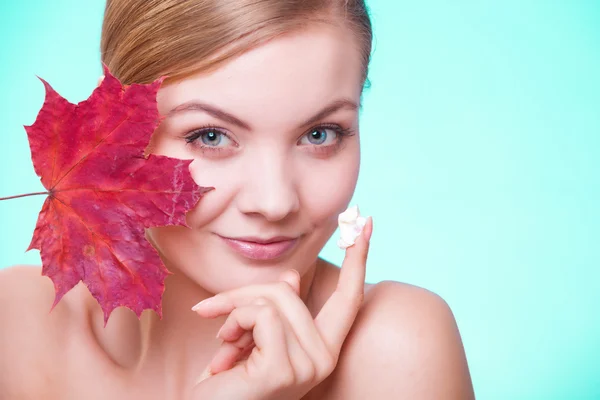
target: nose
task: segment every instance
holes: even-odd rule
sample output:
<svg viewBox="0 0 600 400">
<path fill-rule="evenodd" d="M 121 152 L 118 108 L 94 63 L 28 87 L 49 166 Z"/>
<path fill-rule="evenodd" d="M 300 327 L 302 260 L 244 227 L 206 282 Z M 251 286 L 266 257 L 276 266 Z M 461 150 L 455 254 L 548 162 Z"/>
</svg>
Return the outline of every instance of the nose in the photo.
<svg viewBox="0 0 600 400">
<path fill-rule="evenodd" d="M 283 154 L 275 154 L 275 152 L 270 152 L 254 158 L 249 161 L 242 177 L 242 188 L 239 193 L 237 202 L 239 210 L 246 214 L 260 215 L 270 222 L 282 220 L 291 214 L 298 211 L 300 204 L 293 169 L 288 157 Z"/>
</svg>

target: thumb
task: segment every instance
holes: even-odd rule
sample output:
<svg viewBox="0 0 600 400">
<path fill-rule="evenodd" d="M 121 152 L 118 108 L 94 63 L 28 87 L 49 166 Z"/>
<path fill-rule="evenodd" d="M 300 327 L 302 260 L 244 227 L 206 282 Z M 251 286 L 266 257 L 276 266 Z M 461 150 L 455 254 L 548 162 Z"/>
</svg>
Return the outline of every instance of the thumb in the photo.
<svg viewBox="0 0 600 400">
<path fill-rule="evenodd" d="M 294 269 L 284 271 L 279 277 L 278 280 L 287 282 L 294 290 L 296 294 L 300 295 L 300 282 L 301 278 L 299 273 L 298 271 Z"/>
<path fill-rule="evenodd" d="M 97 86 L 100 86 L 103 81 L 105 76 L 103 75 L 101 75 L 98 80 Z"/>
</svg>

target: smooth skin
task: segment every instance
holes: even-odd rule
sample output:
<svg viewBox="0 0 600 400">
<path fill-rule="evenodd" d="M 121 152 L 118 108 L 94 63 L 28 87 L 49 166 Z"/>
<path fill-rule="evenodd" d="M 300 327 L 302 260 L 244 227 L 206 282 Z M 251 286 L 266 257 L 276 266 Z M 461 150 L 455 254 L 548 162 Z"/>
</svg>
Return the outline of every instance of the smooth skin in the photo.
<svg viewBox="0 0 600 400">
<path fill-rule="evenodd" d="M 368 244 L 364 236 L 347 251 L 342 269 L 317 257 L 337 227 L 337 216 L 348 207 L 356 186 L 360 160 L 358 122 L 362 67 L 353 33 L 336 25 L 317 25 L 276 38 L 236 58 L 212 72 L 199 74 L 160 88 L 157 107 L 165 118 L 153 136 L 150 152 L 194 161 L 189 168 L 198 185 L 214 187 L 187 216 L 188 227 L 162 227 L 148 230 L 148 237 L 173 275 L 167 277 L 162 320 L 148 310 L 139 320 L 128 308 L 115 309 L 104 329 L 103 313 L 83 283 L 73 288 L 50 313 L 54 297 L 53 282 L 40 274 L 40 267 L 20 266 L 0 270 L 0 399 L 232 399 L 240 400 L 307 399 L 409 399 L 462 400 L 475 398 L 460 334 L 449 306 L 438 296 L 422 288 L 388 280 L 373 285 L 364 282 Z M 271 262 L 248 259 L 229 248 L 221 237 L 261 236 L 269 237 L 282 235 L 299 238 L 294 249 Z M 191 311 L 199 301 L 210 298 L 214 300 Z"/>
</svg>

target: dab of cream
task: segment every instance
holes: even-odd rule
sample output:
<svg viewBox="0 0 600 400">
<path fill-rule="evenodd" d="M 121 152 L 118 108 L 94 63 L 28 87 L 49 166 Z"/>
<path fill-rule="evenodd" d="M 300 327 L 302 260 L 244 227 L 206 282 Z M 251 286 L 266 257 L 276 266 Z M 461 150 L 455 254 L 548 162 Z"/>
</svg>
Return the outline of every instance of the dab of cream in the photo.
<svg viewBox="0 0 600 400">
<path fill-rule="evenodd" d="M 360 234 L 366 223 L 366 218 L 360 216 L 358 206 L 354 206 L 349 208 L 338 216 L 338 223 L 340 231 L 340 238 L 337 243 L 338 247 L 345 249 L 353 245 Z"/>
</svg>

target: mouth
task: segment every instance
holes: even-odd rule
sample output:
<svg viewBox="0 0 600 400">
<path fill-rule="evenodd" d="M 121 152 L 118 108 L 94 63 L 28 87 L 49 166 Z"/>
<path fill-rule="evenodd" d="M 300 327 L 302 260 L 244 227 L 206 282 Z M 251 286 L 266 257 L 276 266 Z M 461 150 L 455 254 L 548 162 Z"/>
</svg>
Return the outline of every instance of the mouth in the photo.
<svg viewBox="0 0 600 400">
<path fill-rule="evenodd" d="M 281 236 L 269 238 L 247 237 L 234 238 L 217 235 L 232 249 L 237 253 L 247 258 L 255 260 L 273 260 L 282 257 L 293 249 L 299 241 L 299 237 L 294 238 Z"/>
</svg>

